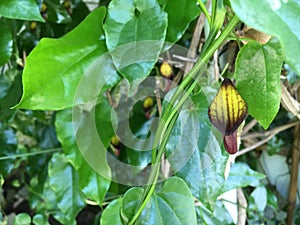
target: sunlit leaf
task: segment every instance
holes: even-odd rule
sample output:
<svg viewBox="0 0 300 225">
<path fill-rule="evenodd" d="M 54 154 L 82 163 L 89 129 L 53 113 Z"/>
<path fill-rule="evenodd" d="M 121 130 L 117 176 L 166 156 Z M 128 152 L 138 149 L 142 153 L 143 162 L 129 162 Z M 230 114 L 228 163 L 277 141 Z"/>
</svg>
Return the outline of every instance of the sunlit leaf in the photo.
<svg viewBox="0 0 300 225">
<path fill-rule="evenodd" d="M 236 86 L 239 92 L 247 103 L 249 114 L 253 117 L 266 129 L 274 119 L 280 107 L 281 93 L 280 77 L 282 64 L 282 57 L 279 52 L 280 46 L 277 42 L 270 42 L 267 44 L 263 45 L 256 43 L 247 44 L 239 52 L 236 63 Z"/>
<path fill-rule="evenodd" d="M 100 224 L 103 225 L 113 225 L 111 224 L 118 225 L 122 225 L 122 222 L 120 216 L 120 209 L 122 205 L 122 198 L 120 198 L 113 201 L 107 206 L 103 212 L 100 220 Z"/>
<path fill-rule="evenodd" d="M 234 11 L 243 22 L 251 27 L 268 34 L 273 35 L 279 38 L 284 49 L 285 58 L 288 64 L 300 75 L 300 65 L 299 61 L 300 55 L 300 21 L 299 19 L 300 3 L 298 0 L 291 0 L 285 1 L 275 0 L 271 1 L 251 0 L 230 0 L 232 8 Z M 253 66 L 257 65 L 254 62 Z"/>
<path fill-rule="evenodd" d="M 142 213 L 139 219 L 140 224 L 155 225 L 174 224 L 172 225 L 192 224 L 196 224 L 196 216 L 193 198 L 190 191 L 186 185 L 183 180 L 177 177 L 173 177 L 166 180 L 163 187 L 157 194 L 153 194 L 151 198 Z M 132 217 L 134 215 L 139 204 L 139 199 L 141 199 L 143 193 L 143 189 L 135 187 L 129 190 L 124 196 L 121 211 L 123 222 L 127 223 Z"/>
<path fill-rule="evenodd" d="M 173 1 L 168 1 L 167 0 L 166 5 L 163 6 L 168 15 L 168 26 L 167 30 L 166 41 L 171 42 L 175 42 L 179 40 L 182 36 L 185 31 L 188 27 L 189 23 L 194 19 L 200 14 L 200 9 L 197 5 L 197 1 L 195 0 L 171 0 Z"/>
<path fill-rule="evenodd" d="M 15 217 L 12 225 L 27 225 L 31 223 L 31 218 L 29 214 L 25 213 L 21 213 L 19 214 Z"/>
<path fill-rule="evenodd" d="M 106 50 L 105 41 L 100 39 L 104 33 L 101 26 L 106 13 L 105 7 L 100 7 L 87 16 L 85 20 L 73 30 L 64 37 L 57 39 L 43 38 L 26 59 L 26 63 L 23 74 L 23 84 L 24 92 L 21 100 L 17 107 L 21 108 L 40 109 L 64 109 L 77 104 L 79 100 L 86 101 L 90 100 L 93 90 L 99 87 L 104 87 L 106 80 L 108 84 L 112 77 L 118 77 L 114 68 L 112 68 L 108 58 L 105 54 Z M 81 79 L 84 75 L 88 76 L 87 82 L 90 82 L 79 90 L 77 89 Z M 101 64 L 102 56 L 104 60 L 107 60 L 105 65 Z M 81 96 L 74 99 L 76 93 Z M 98 85 L 92 89 L 91 84 Z M 93 82 L 90 81 L 92 75 Z M 78 93 L 75 91 L 80 91 L 83 93 Z M 99 82 L 94 82 L 95 80 L 99 80 Z M 113 82 L 119 81 L 114 79 Z M 82 37 L 85 37 L 83 42 Z"/>
<path fill-rule="evenodd" d="M 74 168 L 67 162 L 63 155 L 57 153 L 53 155 L 53 156 L 49 164 L 49 169 L 50 185 L 55 194 L 57 200 L 57 204 L 60 210 L 65 214 L 66 218 L 70 221 L 74 221 L 78 213 L 83 207 L 85 205 L 84 198 L 83 194 L 79 187 L 78 180 L 78 175 Z"/>
<path fill-rule="evenodd" d="M 40 14 L 38 6 L 34 0 L 1 0 L 0 3 L 0 16 L 9 18 L 13 19 L 30 20 L 44 22 L 44 20 Z"/>
<path fill-rule="evenodd" d="M 104 26 L 106 37 L 106 43 L 112 57 L 116 66 L 123 76 L 130 81 L 140 78 L 146 77 L 150 72 L 156 62 L 166 36 L 167 24 L 167 14 L 161 9 L 156 0 L 128 0 L 122 1 L 118 0 L 114 0 L 110 2 L 108 9 L 108 14 Z"/>
</svg>

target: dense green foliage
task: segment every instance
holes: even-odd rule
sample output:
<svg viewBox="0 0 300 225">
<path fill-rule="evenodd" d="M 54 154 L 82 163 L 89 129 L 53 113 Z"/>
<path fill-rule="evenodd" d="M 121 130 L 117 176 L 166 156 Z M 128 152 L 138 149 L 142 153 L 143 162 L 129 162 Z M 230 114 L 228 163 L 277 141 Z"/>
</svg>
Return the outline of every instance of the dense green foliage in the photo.
<svg viewBox="0 0 300 225">
<path fill-rule="evenodd" d="M 216 93 L 220 77 L 229 77 L 235 81 L 237 89 L 248 105 L 249 117 L 246 121 L 246 125 L 255 119 L 259 122 L 242 135 L 241 149 L 248 147 L 247 134 L 263 133 L 265 129 L 278 127 L 300 118 L 280 106 L 283 75 L 290 85 L 299 83 L 300 33 L 298 15 L 300 5 L 296 0 L 282 1 L 264 1 L 212 0 L 210 14 L 201 0 L 122 0 L 100 1 L 99 7 L 90 12 L 86 4 L 80 0 L 65 1 L 53 0 L 1 0 L 0 5 L 0 137 L 0 222 L 14 224 L 123 224 L 234 224 L 234 211 L 228 210 L 226 203 L 231 200 L 237 211 L 238 202 L 220 195 L 242 187 L 248 201 L 247 216 L 249 224 L 277 224 L 285 219 L 286 204 L 279 205 L 277 196 L 284 195 L 270 177 L 262 158 L 279 152 L 284 142 L 288 147 L 293 143 L 292 133 L 289 129 L 276 136 L 262 149 L 267 151 L 239 155 L 237 162 L 230 166 L 231 156 L 224 150 L 221 134 L 211 125 L 207 113 L 209 105 Z M 202 47 L 191 71 L 183 76 L 186 61 L 191 61 L 187 57 L 198 18 L 203 13 L 207 16 L 200 42 Z M 273 36 L 266 44 L 245 35 L 241 37 L 239 33 L 246 25 Z M 163 61 L 172 65 L 173 73 L 170 80 L 162 77 L 159 68 Z M 231 41 L 237 46 L 233 61 L 221 54 Z M 143 101 L 150 96 L 154 102 L 148 108 L 143 107 Z M 219 64 L 212 59 L 217 49 Z"/>
</svg>

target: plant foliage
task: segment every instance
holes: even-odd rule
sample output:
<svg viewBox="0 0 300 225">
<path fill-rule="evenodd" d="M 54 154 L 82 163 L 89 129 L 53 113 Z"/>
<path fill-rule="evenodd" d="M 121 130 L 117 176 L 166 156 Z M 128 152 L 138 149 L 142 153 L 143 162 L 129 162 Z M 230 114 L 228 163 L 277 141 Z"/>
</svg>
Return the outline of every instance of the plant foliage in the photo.
<svg viewBox="0 0 300 225">
<path fill-rule="evenodd" d="M 240 152 L 252 145 L 250 132 L 262 134 L 267 129 L 281 126 L 300 117 L 289 107 L 281 108 L 283 82 L 284 68 L 288 78 L 293 75 L 293 83 L 299 83 L 300 26 L 298 16 L 300 5 L 296 0 L 283 1 L 233 0 L 228 1 L 212 0 L 208 10 L 206 1 L 196 0 L 122 0 L 100 1 L 91 12 L 84 0 L 51 0 L 1 0 L 0 5 L 0 144 L 0 222 L 6 225 L 10 219 L 12 224 L 174 224 L 233 224 L 237 219 L 233 211 L 229 210 L 224 196 L 230 191 L 242 188 L 248 200 L 247 216 L 250 222 L 274 224 L 285 219 L 276 196 L 282 193 L 282 186 L 276 188 L 279 193 L 270 191 L 263 179 L 270 174 L 262 170 L 265 165 L 259 154 L 236 155 L 238 162 L 232 164 L 232 158 L 224 149 L 222 134 L 211 125 L 208 115 L 208 109 L 223 78 L 232 78 L 237 90 L 247 104 L 249 115 L 244 133 L 237 132 L 241 139 Z M 252 36 L 240 35 L 246 26 L 256 30 L 258 36 L 264 33 L 273 36 L 263 44 Z M 282 145 L 264 148 L 282 148 L 283 141 L 288 146 L 292 145 L 291 132 L 286 130 L 284 134 L 276 136 Z M 167 79 L 159 66 L 163 64 L 170 66 Z M 291 93 L 289 97 L 296 108 L 300 105 Z M 9 207 L 17 198 L 22 204 Z M 234 197 L 227 201 L 233 201 L 237 212 L 238 204 Z M 246 126 L 255 120 L 259 123 L 251 127 Z M 187 65 L 193 63 L 192 70 L 186 71 Z M 197 46 L 193 48 L 193 43 L 199 35 Z M 237 48 L 230 49 L 232 42 Z"/>
</svg>

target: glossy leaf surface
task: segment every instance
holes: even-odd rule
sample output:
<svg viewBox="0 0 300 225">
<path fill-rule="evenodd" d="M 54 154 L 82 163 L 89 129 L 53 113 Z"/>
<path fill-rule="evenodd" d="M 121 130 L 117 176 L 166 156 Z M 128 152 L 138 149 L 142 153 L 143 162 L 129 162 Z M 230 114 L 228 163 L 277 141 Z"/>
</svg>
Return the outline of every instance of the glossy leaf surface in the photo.
<svg viewBox="0 0 300 225">
<path fill-rule="evenodd" d="M 75 220 L 77 213 L 84 207 L 85 203 L 84 201 L 85 199 L 79 187 L 78 180 L 78 175 L 74 168 L 67 162 L 63 155 L 57 153 L 53 155 L 53 156 L 49 164 L 49 169 L 50 185 L 55 194 L 57 200 L 57 204 L 60 210 L 64 213 L 66 218 L 71 222 Z"/>
<path fill-rule="evenodd" d="M 118 69 L 124 77 L 130 81 L 140 78 L 146 77 L 150 72 L 156 62 L 166 36 L 167 24 L 167 14 L 161 9 L 156 0 L 127 0 L 123 1 L 119 0 L 114 0 L 110 2 L 108 9 L 108 14 L 104 26 L 106 37 L 106 43 L 115 64 Z"/>
<path fill-rule="evenodd" d="M 300 2 L 296 0 L 282 1 L 277 0 L 271 1 L 249 0 L 230 0 L 232 8 L 241 20 L 251 27 L 261 31 L 275 36 L 279 38 L 283 47 L 286 61 L 299 75 L 300 73 L 300 66 L 299 62 L 300 54 L 300 23 L 299 16 L 300 6 Z"/>
<path fill-rule="evenodd" d="M 12 55 L 13 47 L 13 43 L 11 31 L 7 25 L 6 26 L 5 21 L 0 19 L 0 35 L 1 33 L 0 40 L 0 66 L 1 66 L 7 62 L 11 56 Z"/>
<path fill-rule="evenodd" d="M 97 9 L 87 16 L 85 20 L 78 26 L 64 37 L 57 39 L 43 38 L 31 53 L 27 59 L 23 74 L 23 80 L 24 92 L 21 100 L 18 106 L 19 108 L 42 109 L 62 109 L 67 108 L 79 103 L 74 102 L 74 98 L 81 78 L 85 75 L 89 77 L 93 76 L 94 80 L 98 77 L 108 76 L 106 72 L 94 74 L 95 70 L 102 71 L 99 67 L 95 69 L 96 65 L 90 70 L 91 65 L 97 61 L 102 54 L 106 52 L 105 42 L 99 38 L 104 34 L 101 25 L 107 11 L 103 7 Z M 79 93 L 83 98 L 90 93 L 91 87 L 85 86 L 85 93 Z M 115 71 L 108 71 L 108 74 L 115 74 Z M 82 41 L 82 37 L 85 37 L 84 42 Z M 101 82 L 99 85 L 105 86 Z"/>
<path fill-rule="evenodd" d="M 281 96 L 280 74 L 283 61 L 278 49 L 280 49 L 280 45 L 269 42 L 267 45 L 261 45 L 256 43 L 246 44 L 240 51 L 236 63 L 236 86 L 239 92 L 246 102 L 248 107 L 249 114 L 253 117 L 266 129 L 274 119 L 279 109 Z"/>
<path fill-rule="evenodd" d="M 139 221 L 140 224 L 158 225 L 169 224 L 177 225 L 186 224 L 196 224 L 196 217 L 194 203 L 193 198 L 190 191 L 186 185 L 183 180 L 177 177 L 173 177 L 166 180 L 164 184 L 162 189 L 158 193 L 153 195 L 141 215 Z M 139 199 L 142 197 L 143 189 L 135 187 L 129 190 L 124 196 L 121 211 L 124 222 L 127 223 L 131 218 L 134 214 L 137 207 L 139 203 Z"/>
<path fill-rule="evenodd" d="M 168 26 L 167 30 L 166 41 L 170 42 L 172 43 L 177 41 L 181 38 L 185 31 L 188 27 L 189 23 L 197 17 L 200 13 L 200 9 L 197 5 L 197 1 L 195 0 L 171 0 L 173 1 L 168 1 L 167 0 L 166 5 L 163 6 L 168 15 Z"/>
<path fill-rule="evenodd" d="M 1 0 L 0 3 L 0 16 L 6 17 L 12 19 L 31 20 L 43 22 L 45 20 L 41 17 L 38 6 L 34 0 Z"/>
</svg>

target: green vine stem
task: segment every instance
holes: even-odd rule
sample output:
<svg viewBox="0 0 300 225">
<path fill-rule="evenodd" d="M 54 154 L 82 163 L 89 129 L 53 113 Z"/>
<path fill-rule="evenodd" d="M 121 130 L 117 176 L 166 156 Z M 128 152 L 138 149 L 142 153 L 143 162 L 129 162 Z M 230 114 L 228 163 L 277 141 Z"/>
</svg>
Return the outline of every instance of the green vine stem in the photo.
<svg viewBox="0 0 300 225">
<path fill-rule="evenodd" d="M 160 166 L 160 162 L 166 145 L 169 137 L 177 119 L 179 114 L 180 109 L 188 97 L 193 91 L 196 85 L 198 80 L 204 71 L 205 70 L 205 66 L 214 53 L 224 41 L 239 21 L 239 20 L 235 15 L 229 22 L 220 35 L 217 39 L 215 39 L 210 43 L 205 43 L 210 46 L 208 46 L 206 51 L 201 53 L 199 59 L 195 65 L 189 73 L 176 90 L 171 99 L 169 104 L 166 109 L 163 113 L 157 129 L 156 135 L 154 141 L 153 147 L 153 151 L 156 153 L 152 155 L 152 162 L 153 166 L 149 178 L 148 185 L 145 189 L 139 206 L 136 213 L 128 224 L 133 225 L 137 220 L 150 199 L 155 189 L 159 175 Z"/>
</svg>

